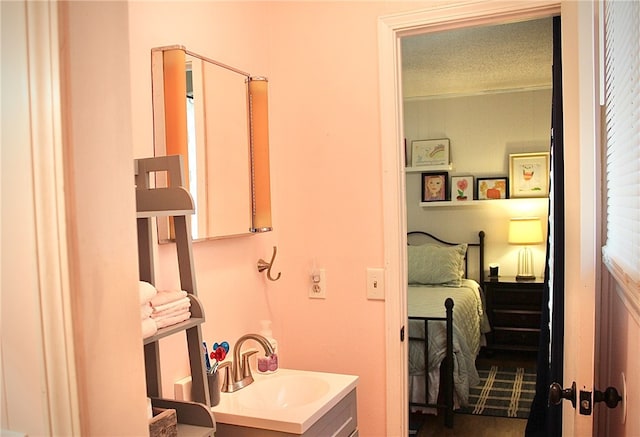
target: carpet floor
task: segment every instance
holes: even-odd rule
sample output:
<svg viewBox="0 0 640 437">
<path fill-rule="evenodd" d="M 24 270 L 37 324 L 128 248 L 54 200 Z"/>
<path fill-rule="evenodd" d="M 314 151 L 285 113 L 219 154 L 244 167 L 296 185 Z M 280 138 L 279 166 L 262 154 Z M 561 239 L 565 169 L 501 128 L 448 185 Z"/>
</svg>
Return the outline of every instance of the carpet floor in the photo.
<svg viewBox="0 0 640 437">
<path fill-rule="evenodd" d="M 477 366 L 481 381 L 480 384 L 470 390 L 469 406 L 459 409 L 455 413 L 515 418 L 528 418 L 530 408 L 535 392 L 535 371 L 521 367 L 510 368 L 493 365 Z"/>
</svg>

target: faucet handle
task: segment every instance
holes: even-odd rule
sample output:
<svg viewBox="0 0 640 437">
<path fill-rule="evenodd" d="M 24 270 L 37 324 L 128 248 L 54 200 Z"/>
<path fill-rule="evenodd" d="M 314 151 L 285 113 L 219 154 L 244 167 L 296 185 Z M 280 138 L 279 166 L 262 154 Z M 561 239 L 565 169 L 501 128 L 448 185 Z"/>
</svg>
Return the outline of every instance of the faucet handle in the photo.
<svg viewBox="0 0 640 437">
<path fill-rule="evenodd" d="M 230 388 L 234 385 L 230 377 L 230 372 L 232 364 L 232 361 L 226 361 L 221 363 L 220 363 L 216 371 L 221 372 L 224 368 L 224 373 L 222 386 L 221 391 L 224 392 L 229 392 L 234 391 Z"/>
<path fill-rule="evenodd" d="M 251 370 L 249 363 L 249 358 L 253 355 L 258 353 L 259 351 L 255 349 L 251 349 L 241 354 L 242 360 L 243 378 L 250 377 L 252 377 Z"/>
</svg>

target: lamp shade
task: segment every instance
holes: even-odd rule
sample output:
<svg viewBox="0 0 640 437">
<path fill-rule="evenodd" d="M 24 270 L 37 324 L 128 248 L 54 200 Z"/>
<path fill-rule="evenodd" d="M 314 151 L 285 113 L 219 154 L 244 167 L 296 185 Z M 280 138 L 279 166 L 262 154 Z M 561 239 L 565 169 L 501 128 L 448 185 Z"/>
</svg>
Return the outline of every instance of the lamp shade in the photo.
<svg viewBox="0 0 640 437">
<path fill-rule="evenodd" d="M 540 218 L 513 218 L 510 220 L 509 229 L 508 242 L 511 244 L 523 245 L 530 244 L 538 244 L 543 242 L 542 227 Z"/>
</svg>

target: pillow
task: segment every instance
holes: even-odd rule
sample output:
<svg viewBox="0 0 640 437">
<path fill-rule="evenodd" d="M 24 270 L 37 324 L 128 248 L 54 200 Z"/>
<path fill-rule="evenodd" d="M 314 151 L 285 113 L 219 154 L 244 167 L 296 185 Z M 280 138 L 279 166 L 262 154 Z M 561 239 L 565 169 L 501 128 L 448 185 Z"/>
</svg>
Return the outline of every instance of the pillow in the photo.
<svg viewBox="0 0 640 437">
<path fill-rule="evenodd" d="M 464 260 L 467 249 L 467 243 L 453 246 L 422 245 L 418 246 L 408 246 L 408 284 L 439 285 L 454 287 L 459 287 L 464 273 Z"/>
</svg>

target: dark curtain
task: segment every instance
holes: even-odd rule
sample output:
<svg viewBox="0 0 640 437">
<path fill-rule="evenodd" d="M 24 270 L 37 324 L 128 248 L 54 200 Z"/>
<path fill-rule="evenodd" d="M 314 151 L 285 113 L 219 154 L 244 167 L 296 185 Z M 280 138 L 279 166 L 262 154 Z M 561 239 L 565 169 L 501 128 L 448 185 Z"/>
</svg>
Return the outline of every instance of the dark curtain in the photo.
<svg viewBox="0 0 640 437">
<path fill-rule="evenodd" d="M 562 86 L 561 45 L 561 25 L 560 17 L 553 17 L 553 63 L 552 120 L 550 152 L 551 156 L 551 193 L 549 207 L 549 234 L 547 240 L 545 278 L 543 296 L 540 343 L 538 352 L 536 390 L 525 432 L 528 437 L 540 436 L 549 437 L 561 436 L 562 426 L 562 406 L 548 405 L 549 387 L 553 381 L 563 384 L 564 293 L 564 248 L 565 244 L 564 225 L 565 218 L 564 203 L 563 136 Z M 551 302 L 552 311 L 548 310 Z"/>
</svg>

